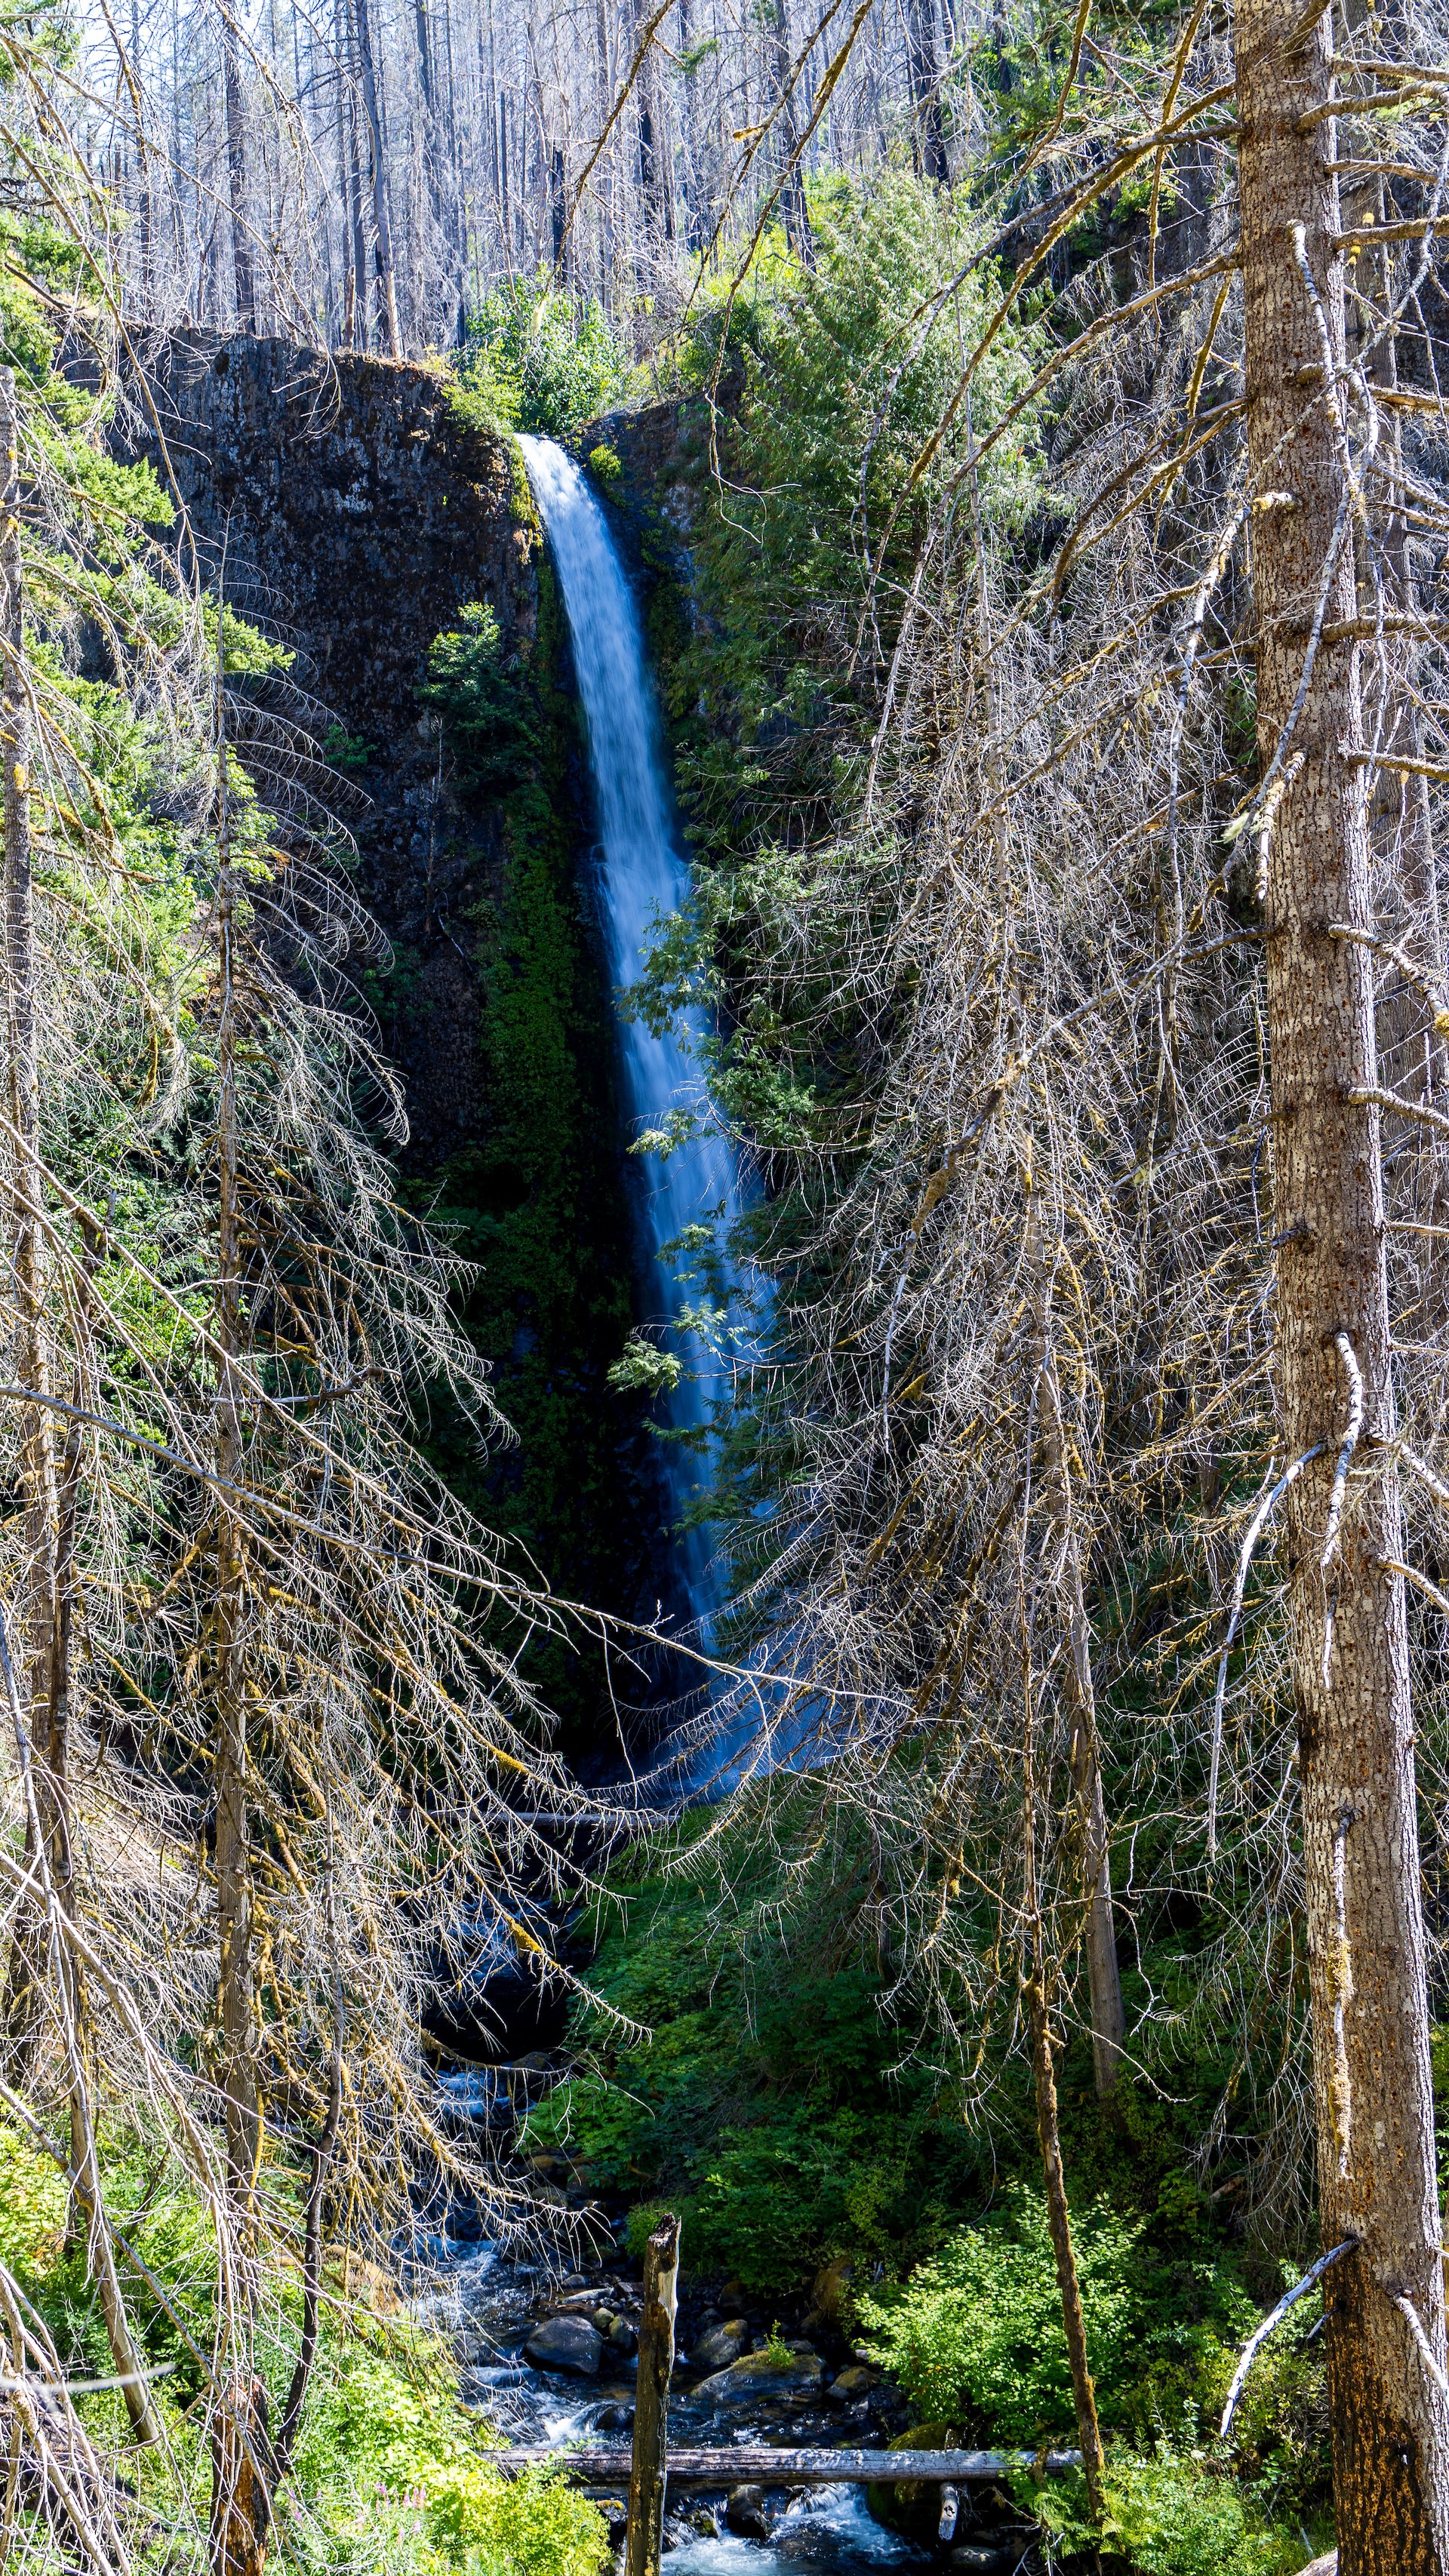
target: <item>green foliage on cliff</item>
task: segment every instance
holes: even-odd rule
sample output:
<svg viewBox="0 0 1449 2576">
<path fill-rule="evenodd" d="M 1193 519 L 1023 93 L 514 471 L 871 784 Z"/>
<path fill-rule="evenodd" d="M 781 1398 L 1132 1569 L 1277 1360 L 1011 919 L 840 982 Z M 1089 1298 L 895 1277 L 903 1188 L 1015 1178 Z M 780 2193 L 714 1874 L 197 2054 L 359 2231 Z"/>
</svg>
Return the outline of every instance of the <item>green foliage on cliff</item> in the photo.
<svg viewBox="0 0 1449 2576">
<path fill-rule="evenodd" d="M 475 1043 L 485 1115 L 478 1135 L 415 1188 L 476 1269 L 463 1312 L 470 1335 L 492 1364 L 498 1405 L 518 1438 L 485 1462 L 437 1416 L 433 1442 L 454 1483 L 557 1584 L 593 1601 L 618 1600 L 637 1516 L 620 1447 L 632 1427 L 627 1397 L 607 1380 L 630 1326 L 630 1241 L 613 1107 L 613 1038 L 606 982 L 578 877 L 577 710 L 561 684 L 564 629 L 548 561 L 540 566 L 538 632 L 530 647 L 504 655 L 494 612 L 476 604 L 434 643 L 422 696 L 442 720 L 442 751 L 471 832 L 497 858 L 474 857 L 462 930 L 476 995 Z M 529 1669 L 568 1728 L 583 1733 L 595 1720 L 603 1676 L 550 1643 L 536 1653 Z"/>
<path fill-rule="evenodd" d="M 815 201 L 816 268 L 768 274 L 735 308 L 728 325 L 739 384 L 736 426 L 726 436 L 728 491 L 703 490 L 696 534 L 703 620 L 670 679 L 683 793 L 700 849 L 722 865 L 776 841 L 797 849 L 854 812 L 927 503 L 961 473 L 971 437 L 999 431 L 974 480 L 976 503 L 994 526 L 1014 527 L 1041 501 L 1042 477 L 1033 409 L 1005 418 L 1031 374 L 1040 333 L 1029 320 L 1003 329 L 973 381 L 969 402 L 949 421 L 964 348 L 971 346 L 999 291 L 993 263 L 972 257 L 984 235 L 977 215 L 897 170 L 860 192 L 840 181 Z M 682 381 L 708 380 L 718 362 L 720 321 L 707 313 L 681 357 Z"/>
<path fill-rule="evenodd" d="M 437 710 L 445 723 L 448 745 L 463 781 L 471 788 L 506 789 L 522 782 L 542 750 L 541 718 L 535 689 L 522 652 L 505 654 L 498 616 L 486 602 L 474 602 L 461 609 L 458 627 L 437 636 L 429 652 L 428 677 L 418 693 L 423 702 Z"/>
<path fill-rule="evenodd" d="M 467 321 L 465 343 L 458 362 L 460 381 L 502 425 L 568 442 L 586 422 L 618 398 L 628 375 L 628 362 L 598 303 L 556 289 L 546 269 L 533 281 L 514 279 L 497 283 Z"/>
</svg>

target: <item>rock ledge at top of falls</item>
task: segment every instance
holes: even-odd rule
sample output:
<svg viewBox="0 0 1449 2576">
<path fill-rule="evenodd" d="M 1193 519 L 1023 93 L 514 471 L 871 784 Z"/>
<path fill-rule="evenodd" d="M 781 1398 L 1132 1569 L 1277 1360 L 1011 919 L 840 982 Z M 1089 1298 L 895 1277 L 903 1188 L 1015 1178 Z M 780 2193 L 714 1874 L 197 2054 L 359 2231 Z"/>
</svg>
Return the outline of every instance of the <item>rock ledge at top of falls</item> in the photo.
<svg viewBox="0 0 1449 2576">
<path fill-rule="evenodd" d="M 692 2393 L 692 2401 L 720 2408 L 749 2406 L 764 2398 L 818 2390 L 824 2377 L 824 2366 L 817 2353 L 796 2350 L 783 2362 L 766 2350 L 741 2356 L 732 2365 L 699 2383 Z"/>
</svg>

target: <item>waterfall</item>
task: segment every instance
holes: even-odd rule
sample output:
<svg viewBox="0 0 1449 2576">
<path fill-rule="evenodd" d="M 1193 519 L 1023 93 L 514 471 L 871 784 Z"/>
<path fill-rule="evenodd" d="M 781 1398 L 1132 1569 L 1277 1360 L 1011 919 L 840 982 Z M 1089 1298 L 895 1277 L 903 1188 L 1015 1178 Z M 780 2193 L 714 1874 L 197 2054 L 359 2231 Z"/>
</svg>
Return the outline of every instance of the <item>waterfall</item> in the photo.
<svg viewBox="0 0 1449 2576">
<path fill-rule="evenodd" d="M 676 839 L 659 750 L 658 726 L 635 603 L 599 504 L 575 463 L 553 441 L 526 435 L 520 442 L 559 576 L 585 718 L 598 809 L 601 913 L 612 983 L 624 993 L 639 982 L 656 924 L 688 904 L 690 871 Z M 619 1016 L 619 1046 L 625 1098 L 636 1132 L 662 1128 L 674 1112 L 692 1116 L 692 1132 L 666 1156 L 646 1156 L 639 1218 L 646 1287 L 643 1324 L 664 1329 L 684 1371 L 674 1389 L 660 1398 L 663 1430 L 688 1436 L 659 1442 L 669 1520 L 676 1522 L 707 1481 L 713 1407 L 733 1391 L 731 1355 L 678 1321 L 687 1306 L 735 1306 L 742 1284 L 724 1246 L 744 1203 L 739 1168 L 729 1142 L 714 1123 L 697 1058 L 709 1029 L 702 1013 L 690 1011 L 659 1036 L 638 1019 Z M 724 1593 L 708 1529 L 682 1531 L 675 1542 L 683 1592 L 700 1634 L 707 1643 Z M 690 1248 L 687 1228 L 708 1228 L 714 1251 Z"/>
</svg>

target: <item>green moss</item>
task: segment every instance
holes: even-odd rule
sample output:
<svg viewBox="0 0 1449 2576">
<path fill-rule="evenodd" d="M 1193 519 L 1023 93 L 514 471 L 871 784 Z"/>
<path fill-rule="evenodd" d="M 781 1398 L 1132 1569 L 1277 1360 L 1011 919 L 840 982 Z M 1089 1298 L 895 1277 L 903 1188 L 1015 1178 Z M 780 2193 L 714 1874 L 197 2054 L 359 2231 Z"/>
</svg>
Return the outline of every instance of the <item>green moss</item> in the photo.
<svg viewBox="0 0 1449 2576">
<path fill-rule="evenodd" d="M 413 1176 L 408 1188 L 476 1267 L 463 1319 L 493 1368 L 495 1395 L 518 1439 L 484 1460 L 442 1399 L 431 1410 L 429 1446 L 453 1484 L 563 1592 L 617 1604 L 635 1579 L 644 1534 L 628 1448 L 645 1398 L 607 1383 L 631 1324 L 631 1238 L 613 1096 L 615 1039 L 608 990 L 582 883 L 581 743 L 566 671 L 563 617 L 549 562 L 540 560 L 537 633 L 530 645 L 505 653 L 496 615 L 478 602 L 434 643 L 422 697 L 438 714 L 472 849 L 492 843 L 499 862 L 470 868 L 475 892 L 460 926 L 476 979 L 476 1077 L 483 1111 L 477 1134 L 439 1168 Z M 530 1671 L 576 1741 L 594 1734 L 603 1686 L 599 1667 L 551 1643 L 534 1646 Z M 418 1008 L 416 959 L 397 959 L 385 1002 L 400 1017 Z"/>
</svg>

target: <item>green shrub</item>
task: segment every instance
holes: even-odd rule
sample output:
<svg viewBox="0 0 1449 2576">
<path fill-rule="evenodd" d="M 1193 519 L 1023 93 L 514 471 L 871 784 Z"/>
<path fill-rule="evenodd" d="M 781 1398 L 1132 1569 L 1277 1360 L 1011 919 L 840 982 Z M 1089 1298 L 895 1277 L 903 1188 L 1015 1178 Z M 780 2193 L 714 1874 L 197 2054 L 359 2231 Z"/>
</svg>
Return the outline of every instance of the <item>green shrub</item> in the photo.
<svg viewBox="0 0 1449 2576">
<path fill-rule="evenodd" d="M 641 2205 L 664 2197 L 683 2217 L 683 2261 L 690 2272 L 718 2270 L 752 2288 L 777 2293 L 807 2280 L 836 2256 L 885 2262 L 892 2271 L 938 2244 L 979 2186 L 977 2155 L 936 2072 L 917 2061 L 900 2070 L 901 2037 L 878 2007 L 879 1980 L 854 1965 L 832 1965 L 823 1931 L 798 1958 L 765 1943 L 747 2008 L 729 1971 L 730 1936 L 701 1888 L 669 1877 L 634 1887 L 627 1928 L 611 1925 L 590 1970 L 591 1987 L 652 2036 L 643 2042 L 579 2009 L 574 2034 L 596 2042 L 592 2068 L 560 2085 L 528 2121 L 531 2145 L 565 2148 L 587 2185 Z M 728 1845 L 730 1903 L 748 1909 L 754 1862 L 744 1837 Z"/>
<path fill-rule="evenodd" d="M 620 395 L 628 372 L 626 358 L 597 301 L 582 302 L 553 288 L 546 270 L 532 284 L 519 279 L 497 284 L 468 322 L 459 367 L 462 383 L 499 422 L 568 442 L 592 418 Z"/>
<path fill-rule="evenodd" d="M 504 653 L 499 617 L 486 602 L 473 602 L 460 609 L 458 626 L 437 636 L 429 650 L 428 675 L 418 694 L 443 717 L 449 748 L 466 784 L 502 790 L 524 779 L 541 748 L 541 729 L 537 700 L 521 655 Z"/>
<path fill-rule="evenodd" d="M 356 2341 L 325 2352 L 310 2403 L 297 2465 L 323 2558 L 352 2567 L 415 2565 L 422 2571 L 453 2567 L 477 2576 L 595 2576 L 607 2551 L 607 2527 L 597 2508 L 550 2472 L 528 2471 L 516 2481 L 504 2479 L 475 2455 L 482 2428 L 462 2413 L 436 2358 L 420 2347 L 413 2370 L 397 2357 Z"/>
<path fill-rule="evenodd" d="M 1044 2198 L 1023 2183 L 1007 2185 L 1002 2211 L 959 2233 L 934 2259 L 918 2266 L 905 2291 L 889 2301 L 866 2294 L 856 2304 L 875 2353 L 925 2415 L 942 2420 L 972 2415 L 1006 2443 L 1024 2443 L 1073 2426 L 1074 2408 L 1059 2293 Z M 1100 2203 L 1075 2228 L 1077 2258 L 1093 2371 L 1105 2396 L 1120 2379 L 1129 2343 L 1136 2341 L 1143 2320 L 1131 2280 L 1140 2229 L 1128 2229 Z"/>
<path fill-rule="evenodd" d="M 652 2199 L 634 2206 L 627 2212 L 626 2237 L 628 2251 L 634 2259 L 641 2260 L 649 2237 L 662 2220 L 672 2214 L 670 2203 L 661 2199 Z"/>
<path fill-rule="evenodd" d="M 1303 2550 L 1297 2534 L 1269 2523 L 1240 2490 L 1205 2464 L 1161 2445 L 1150 2459 L 1114 2452 L 1108 2461 L 1108 2541 L 1115 2555 L 1125 2559 L 1136 2576 L 1290 2576 L 1303 2565 Z M 1031 2477 L 1017 2472 L 1011 2481 L 1019 2502 L 1036 2512 L 1057 2543 L 1070 2551 L 1090 2549 L 1095 2537 L 1087 2516 L 1085 2492 L 1080 2479 L 1053 2480 L 1039 2489 Z"/>
</svg>

